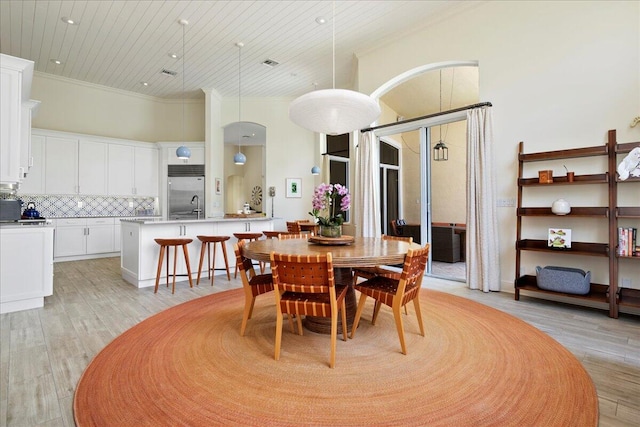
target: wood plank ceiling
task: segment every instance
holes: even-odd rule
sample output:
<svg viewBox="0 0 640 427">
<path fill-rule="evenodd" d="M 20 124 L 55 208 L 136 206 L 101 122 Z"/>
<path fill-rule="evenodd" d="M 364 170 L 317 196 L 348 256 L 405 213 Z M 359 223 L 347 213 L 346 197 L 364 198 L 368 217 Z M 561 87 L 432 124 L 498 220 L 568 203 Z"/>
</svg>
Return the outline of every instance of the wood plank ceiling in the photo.
<svg viewBox="0 0 640 427">
<path fill-rule="evenodd" d="M 35 71 L 161 98 L 182 98 L 184 92 L 187 98 L 203 98 L 202 88 L 213 88 L 223 96 L 238 96 L 238 49 L 234 44 L 242 40 L 242 96 L 270 97 L 274 96 L 295 97 L 312 90 L 315 82 L 319 89 L 332 87 L 332 1 L 173 1 L 109 0 L 93 1 L 1 0 L 0 5 L 0 51 L 5 54 L 34 60 Z M 335 1 L 336 87 L 351 88 L 355 65 L 354 56 L 415 30 L 442 20 L 478 3 L 457 1 Z M 177 77 L 167 77 L 160 72 L 164 69 L 176 71 Z M 79 25 L 70 25 L 62 21 L 63 16 L 79 21 Z M 271 68 L 262 64 L 267 58 L 280 64 Z M 183 28 L 178 22 L 181 18 L 189 21 L 189 25 Z M 323 26 L 315 22 L 320 16 L 327 21 Z M 169 53 L 177 53 L 178 59 L 170 58 Z"/>
</svg>

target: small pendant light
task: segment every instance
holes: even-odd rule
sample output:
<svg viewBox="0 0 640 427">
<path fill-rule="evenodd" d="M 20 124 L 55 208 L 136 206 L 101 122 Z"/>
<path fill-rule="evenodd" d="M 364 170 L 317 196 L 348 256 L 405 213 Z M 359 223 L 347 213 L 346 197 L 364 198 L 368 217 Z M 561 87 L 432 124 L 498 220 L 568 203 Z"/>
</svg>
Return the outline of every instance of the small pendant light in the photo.
<svg viewBox="0 0 640 427">
<path fill-rule="evenodd" d="M 235 44 L 238 48 L 239 56 L 238 64 L 239 62 L 238 71 L 238 83 L 238 122 L 238 152 L 234 156 L 234 163 L 237 165 L 244 165 L 246 162 L 246 157 L 241 151 L 241 146 L 240 144 L 242 135 L 241 112 L 241 49 L 244 45 L 241 41 Z"/>
<path fill-rule="evenodd" d="M 442 125 L 439 125 L 439 140 L 436 144 L 433 149 L 433 161 L 448 161 L 448 148 L 445 143 L 442 139 Z M 442 113 L 442 68 L 439 72 L 440 88 L 439 109 Z"/>
<path fill-rule="evenodd" d="M 184 60 L 185 56 L 185 29 L 189 22 L 185 19 L 181 19 L 177 22 L 182 26 L 182 136 L 183 142 L 185 139 L 185 99 L 185 64 Z M 176 155 L 179 159 L 188 160 L 191 156 L 191 152 L 189 148 L 183 145 L 178 147 L 176 151 Z"/>
</svg>

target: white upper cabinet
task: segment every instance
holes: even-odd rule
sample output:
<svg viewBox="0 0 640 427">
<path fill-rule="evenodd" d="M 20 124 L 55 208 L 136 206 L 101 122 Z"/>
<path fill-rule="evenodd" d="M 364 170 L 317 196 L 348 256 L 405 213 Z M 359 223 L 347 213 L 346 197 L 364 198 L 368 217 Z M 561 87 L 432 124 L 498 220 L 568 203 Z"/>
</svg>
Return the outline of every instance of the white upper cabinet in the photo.
<svg viewBox="0 0 640 427">
<path fill-rule="evenodd" d="M 79 186 L 78 193 L 89 195 L 107 195 L 107 158 L 108 144 L 102 142 L 98 142 L 82 139 L 80 139 L 78 145 L 78 180 Z"/>
<path fill-rule="evenodd" d="M 114 196 L 124 196 L 133 195 L 135 190 L 134 178 L 135 158 L 135 151 L 134 146 L 114 144 L 110 144 L 108 150 L 108 194 Z"/>
<path fill-rule="evenodd" d="M 28 175 L 20 184 L 20 193 L 27 194 L 40 194 L 45 193 L 45 144 L 46 138 L 41 135 L 32 135 L 31 140 L 31 154 L 32 160 Z"/>
<path fill-rule="evenodd" d="M 111 144 L 109 147 L 108 175 L 109 177 L 108 184 L 109 195 L 120 196 L 149 196 L 154 197 L 158 195 L 158 151 L 155 146 L 150 148 L 137 146 Z"/>
<path fill-rule="evenodd" d="M 29 101 L 34 64 L 34 62 L 6 55 L 0 54 L 0 108 L 0 183 L 7 184 L 18 184 L 23 177 L 30 160 L 30 152 L 28 134 L 24 132 L 27 125 L 30 129 L 30 116 L 23 119 L 23 115 L 31 109 L 23 110 L 23 105 Z"/>
<path fill-rule="evenodd" d="M 78 138 L 68 138 L 47 136 L 45 146 L 45 190 L 47 194 L 78 194 Z"/>
<path fill-rule="evenodd" d="M 158 169 L 159 171 L 159 155 L 157 148 L 135 147 L 135 151 L 134 155 L 135 163 L 134 174 L 135 194 L 139 196 L 150 196 L 154 197 L 158 196 L 159 179 Z"/>
</svg>

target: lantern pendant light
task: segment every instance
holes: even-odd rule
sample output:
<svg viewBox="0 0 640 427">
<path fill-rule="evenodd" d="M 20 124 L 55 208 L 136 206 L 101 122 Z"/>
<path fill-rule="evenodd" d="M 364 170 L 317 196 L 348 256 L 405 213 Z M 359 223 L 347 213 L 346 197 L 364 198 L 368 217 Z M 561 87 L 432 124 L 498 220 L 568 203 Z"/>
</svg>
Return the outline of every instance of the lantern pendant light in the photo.
<svg viewBox="0 0 640 427">
<path fill-rule="evenodd" d="M 246 162 L 246 157 L 241 151 L 242 126 L 241 121 L 241 48 L 245 45 L 241 42 L 237 42 L 236 45 L 238 47 L 239 57 L 238 64 L 239 62 L 238 71 L 238 110 L 238 152 L 234 156 L 234 163 L 237 165 L 244 165 Z"/>
<path fill-rule="evenodd" d="M 182 140 L 185 141 L 185 99 L 184 101 L 185 93 L 185 36 L 185 29 L 189 22 L 185 19 L 181 19 L 177 22 L 182 26 Z M 183 145 L 176 149 L 176 154 L 179 159 L 188 160 L 191 156 L 191 151 L 187 146 Z"/>
<path fill-rule="evenodd" d="M 338 135 L 354 131 L 368 126 L 380 117 L 381 111 L 379 105 L 373 98 L 362 93 L 355 91 L 335 88 L 335 0 L 333 4 L 333 18 L 332 22 L 333 30 L 333 89 L 315 90 L 299 97 L 292 101 L 289 107 L 289 117 L 293 122 L 306 129 L 319 133 L 331 135 Z"/>
<path fill-rule="evenodd" d="M 439 140 L 436 144 L 433 149 L 433 157 L 434 161 L 448 161 L 448 148 L 445 143 L 442 139 L 441 129 L 443 125 L 439 125 Z M 442 113 L 442 68 L 439 72 L 440 88 L 439 109 Z"/>
</svg>

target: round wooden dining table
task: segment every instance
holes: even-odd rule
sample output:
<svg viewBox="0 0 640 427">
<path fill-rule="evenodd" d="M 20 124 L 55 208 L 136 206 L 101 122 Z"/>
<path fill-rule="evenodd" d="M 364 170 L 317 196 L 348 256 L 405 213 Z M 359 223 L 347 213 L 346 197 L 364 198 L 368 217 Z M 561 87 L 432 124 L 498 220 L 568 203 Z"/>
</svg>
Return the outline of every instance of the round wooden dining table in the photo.
<svg viewBox="0 0 640 427">
<path fill-rule="evenodd" d="M 356 304 L 355 292 L 352 285 L 352 274 L 351 269 L 355 267 L 368 267 L 380 265 L 401 265 L 409 249 L 418 249 L 421 245 L 401 241 L 367 237 L 355 237 L 353 242 L 349 244 L 335 244 L 316 243 L 303 239 L 288 239 L 284 240 L 270 239 L 247 242 L 244 248 L 243 255 L 248 258 L 269 263 L 271 252 L 300 255 L 314 255 L 331 253 L 335 272 L 336 283 L 349 286 L 346 299 L 347 328 L 350 332 L 355 314 Z M 305 320 L 305 327 L 315 332 L 326 333 L 330 332 L 328 319 L 307 316 Z"/>
</svg>

